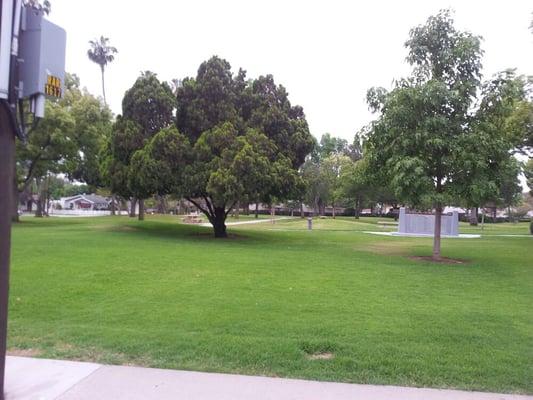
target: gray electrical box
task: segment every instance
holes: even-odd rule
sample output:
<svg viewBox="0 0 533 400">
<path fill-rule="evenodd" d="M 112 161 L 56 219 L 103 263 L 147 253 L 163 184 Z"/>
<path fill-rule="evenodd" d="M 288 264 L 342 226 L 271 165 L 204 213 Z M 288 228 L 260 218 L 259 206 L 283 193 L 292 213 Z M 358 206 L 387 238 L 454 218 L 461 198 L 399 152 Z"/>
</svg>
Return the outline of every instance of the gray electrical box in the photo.
<svg viewBox="0 0 533 400">
<path fill-rule="evenodd" d="M 23 7 L 21 22 L 21 29 L 19 55 L 21 62 L 19 72 L 19 80 L 21 84 L 21 97 L 26 98 L 38 95 L 44 95 L 50 97 L 62 97 L 64 87 L 65 65 L 66 33 L 64 29 L 44 19 L 42 13 L 29 7 Z"/>
</svg>

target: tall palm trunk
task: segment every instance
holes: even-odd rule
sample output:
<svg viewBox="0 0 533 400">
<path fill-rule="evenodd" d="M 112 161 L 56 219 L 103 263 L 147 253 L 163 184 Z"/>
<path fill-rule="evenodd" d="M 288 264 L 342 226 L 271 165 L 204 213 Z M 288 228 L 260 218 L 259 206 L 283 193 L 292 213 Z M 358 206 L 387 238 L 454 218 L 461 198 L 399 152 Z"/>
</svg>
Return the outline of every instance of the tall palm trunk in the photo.
<svg viewBox="0 0 533 400">
<path fill-rule="evenodd" d="M 105 90 L 105 86 L 104 71 L 104 65 L 102 64 L 100 64 L 101 69 L 101 73 L 102 89 L 104 104 L 105 105 L 107 106 Z"/>
</svg>

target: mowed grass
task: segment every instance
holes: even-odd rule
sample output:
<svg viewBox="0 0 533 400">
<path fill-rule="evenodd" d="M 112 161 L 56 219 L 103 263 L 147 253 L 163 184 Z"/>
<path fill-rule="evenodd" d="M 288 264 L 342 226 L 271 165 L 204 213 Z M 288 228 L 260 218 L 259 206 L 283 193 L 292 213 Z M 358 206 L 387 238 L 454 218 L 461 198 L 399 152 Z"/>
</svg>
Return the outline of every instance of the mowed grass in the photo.
<svg viewBox="0 0 533 400">
<path fill-rule="evenodd" d="M 431 255 L 431 239 L 373 236 L 363 231 L 390 230 L 376 225 L 378 219 L 364 218 L 315 219 L 313 231 L 306 231 L 307 221 L 298 218 L 229 227 L 230 239 L 214 240 L 209 228 L 179 224 L 180 218 L 150 216 L 143 223 L 124 217 L 66 219 L 54 218 L 44 219 L 26 218 L 13 229 L 9 348 L 14 354 L 205 371 L 213 371 L 363 383 L 454 388 L 502 392 L 533 393 L 533 237 L 498 237 L 498 233 L 528 234 L 527 224 L 501 224 L 484 227 L 492 235 L 477 239 L 443 239 L 443 255 L 466 261 L 452 265 L 415 261 L 409 256 Z M 462 226 L 470 232 L 480 229 Z"/>
</svg>

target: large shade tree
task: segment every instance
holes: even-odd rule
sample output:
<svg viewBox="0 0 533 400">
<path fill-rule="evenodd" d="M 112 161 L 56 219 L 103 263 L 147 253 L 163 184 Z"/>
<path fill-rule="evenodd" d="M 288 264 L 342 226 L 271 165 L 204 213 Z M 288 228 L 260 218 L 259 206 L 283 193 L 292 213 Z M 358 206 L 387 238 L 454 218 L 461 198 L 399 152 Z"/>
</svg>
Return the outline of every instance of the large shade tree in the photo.
<svg viewBox="0 0 533 400">
<path fill-rule="evenodd" d="M 391 93 L 380 89 L 371 89 L 368 94 L 369 106 L 379 114 L 367 143 L 370 166 L 370 171 L 377 171 L 391 185 L 400 201 L 410 205 L 435 210 L 435 224 L 433 256 L 435 260 L 441 259 L 441 216 L 444 205 L 475 197 L 482 198 L 498 188 L 496 171 L 509 162 L 510 145 L 501 132 L 476 126 L 476 118 L 472 112 L 477 92 L 481 84 L 481 57 L 480 38 L 468 32 L 462 32 L 456 29 L 449 11 L 442 11 L 435 16 L 430 17 L 426 23 L 411 30 L 409 39 L 405 44 L 408 50 L 407 60 L 413 67 L 412 77 L 398 81 Z"/>
<path fill-rule="evenodd" d="M 234 75 L 228 62 L 218 57 L 213 57 L 200 65 L 196 78 L 185 78 L 177 91 L 177 131 L 170 132 L 166 130 L 158 133 L 150 142 L 148 146 L 135 155 L 136 170 L 154 171 L 153 165 L 169 165 L 162 170 L 173 171 L 173 179 L 165 178 L 166 174 L 159 173 L 155 176 L 143 176 L 138 179 L 144 182 L 161 181 L 149 189 L 162 194 L 171 192 L 178 193 L 197 206 L 207 217 L 213 226 L 216 237 L 227 237 L 225 219 L 237 202 L 263 201 L 268 203 L 289 197 L 292 189 L 298 182 L 297 170 L 311 151 L 314 143 L 301 107 L 291 105 L 286 91 L 282 86 L 275 84 L 273 77 L 269 75 L 248 81 L 243 70 Z M 167 152 L 158 151 L 161 135 L 172 138 L 176 150 Z M 178 159 L 186 160 L 185 165 L 178 163 Z"/>
</svg>

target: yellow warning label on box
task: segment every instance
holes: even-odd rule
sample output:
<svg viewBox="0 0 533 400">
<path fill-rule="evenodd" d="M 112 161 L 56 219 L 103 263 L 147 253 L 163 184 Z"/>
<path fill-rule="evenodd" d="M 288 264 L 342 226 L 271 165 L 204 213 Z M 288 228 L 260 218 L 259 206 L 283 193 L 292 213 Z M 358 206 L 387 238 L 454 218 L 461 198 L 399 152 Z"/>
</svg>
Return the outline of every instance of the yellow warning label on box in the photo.
<svg viewBox="0 0 533 400">
<path fill-rule="evenodd" d="M 61 97 L 62 95 L 61 84 L 61 80 L 58 78 L 54 76 L 50 75 L 48 75 L 44 90 L 45 95 L 55 97 Z"/>
</svg>

